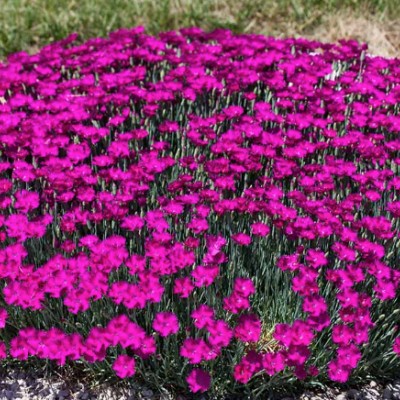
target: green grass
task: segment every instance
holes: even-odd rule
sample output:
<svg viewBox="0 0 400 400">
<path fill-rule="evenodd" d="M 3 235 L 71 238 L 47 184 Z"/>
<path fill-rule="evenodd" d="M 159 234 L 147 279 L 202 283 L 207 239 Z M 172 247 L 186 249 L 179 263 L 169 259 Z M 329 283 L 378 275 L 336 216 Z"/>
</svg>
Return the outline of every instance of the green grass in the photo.
<svg viewBox="0 0 400 400">
<path fill-rule="evenodd" d="M 355 15 L 366 14 L 380 21 L 388 20 L 390 16 L 399 15 L 400 4 L 398 0 L 246 0 L 239 2 L 232 0 L 135 0 L 1 0 L 0 15 L 0 58 L 4 59 L 8 54 L 21 50 L 31 52 L 48 43 L 62 38 L 73 32 L 78 32 L 82 40 L 92 37 L 106 36 L 110 31 L 123 27 L 145 26 L 148 33 L 152 34 L 185 26 L 199 26 L 207 30 L 217 28 L 228 28 L 238 33 L 251 32 L 277 36 L 294 35 L 307 35 L 315 28 L 324 24 L 326 16 L 341 10 L 352 9 Z"/>
</svg>

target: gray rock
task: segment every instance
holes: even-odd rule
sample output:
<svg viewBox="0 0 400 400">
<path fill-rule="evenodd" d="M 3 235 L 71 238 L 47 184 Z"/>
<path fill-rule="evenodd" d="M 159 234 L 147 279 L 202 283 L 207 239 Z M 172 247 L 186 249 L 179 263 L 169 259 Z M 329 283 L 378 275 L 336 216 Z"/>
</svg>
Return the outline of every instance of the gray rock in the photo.
<svg viewBox="0 0 400 400">
<path fill-rule="evenodd" d="M 347 393 L 346 395 L 347 399 L 354 400 L 360 400 L 364 399 L 364 397 L 362 393 L 355 389 L 350 389 Z"/>
<path fill-rule="evenodd" d="M 58 396 L 67 397 L 69 395 L 69 391 L 65 389 L 64 390 L 60 390 L 58 393 Z"/>
<path fill-rule="evenodd" d="M 148 398 L 151 398 L 153 395 L 154 394 L 152 390 L 143 390 L 142 393 L 142 395 Z"/>
<path fill-rule="evenodd" d="M 383 391 L 382 396 L 383 400 L 391 400 L 393 397 L 392 392 L 389 388 L 385 388 Z"/>
<path fill-rule="evenodd" d="M 6 398 L 9 400 L 13 399 L 15 398 L 14 393 L 12 390 L 6 390 L 5 393 Z"/>
</svg>

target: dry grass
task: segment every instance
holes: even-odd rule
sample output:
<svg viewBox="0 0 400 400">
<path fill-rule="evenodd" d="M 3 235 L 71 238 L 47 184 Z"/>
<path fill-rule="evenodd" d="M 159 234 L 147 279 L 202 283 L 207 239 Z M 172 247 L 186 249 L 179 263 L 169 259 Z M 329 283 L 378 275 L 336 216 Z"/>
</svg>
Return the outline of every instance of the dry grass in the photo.
<svg viewBox="0 0 400 400">
<path fill-rule="evenodd" d="M 311 34 L 305 35 L 314 40 L 322 40 L 330 42 L 335 42 L 340 39 L 355 39 L 359 41 L 368 43 L 370 54 L 386 57 L 400 57 L 400 23 L 386 19 L 382 20 L 372 15 L 355 15 L 352 12 L 340 11 L 334 14 L 323 17 L 323 22 L 317 26 Z"/>
</svg>

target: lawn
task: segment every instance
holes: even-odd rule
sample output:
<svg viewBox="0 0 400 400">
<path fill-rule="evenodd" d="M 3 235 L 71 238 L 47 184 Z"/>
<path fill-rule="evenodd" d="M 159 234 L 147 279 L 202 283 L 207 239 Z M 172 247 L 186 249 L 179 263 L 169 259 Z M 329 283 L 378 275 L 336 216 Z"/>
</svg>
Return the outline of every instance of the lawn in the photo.
<svg viewBox="0 0 400 400">
<path fill-rule="evenodd" d="M 259 33 L 277 37 L 300 36 L 316 40 L 331 42 L 343 38 L 351 38 L 361 41 L 368 41 L 373 53 L 385 56 L 395 56 L 400 51 L 400 34 L 397 22 L 400 9 L 400 3 L 396 0 L 278 0 L 244 0 L 239 2 L 234 0 L 200 0 L 196 1 L 186 0 L 142 0 L 138 1 L 122 0 L 109 1 L 103 0 L 2 0 L 0 11 L 0 59 L 10 53 L 21 50 L 34 51 L 49 42 L 63 38 L 72 32 L 78 32 L 82 40 L 94 37 L 106 35 L 117 28 L 143 25 L 150 34 L 186 26 L 198 26 L 208 30 L 220 27 L 231 29 L 237 33 Z"/>
</svg>

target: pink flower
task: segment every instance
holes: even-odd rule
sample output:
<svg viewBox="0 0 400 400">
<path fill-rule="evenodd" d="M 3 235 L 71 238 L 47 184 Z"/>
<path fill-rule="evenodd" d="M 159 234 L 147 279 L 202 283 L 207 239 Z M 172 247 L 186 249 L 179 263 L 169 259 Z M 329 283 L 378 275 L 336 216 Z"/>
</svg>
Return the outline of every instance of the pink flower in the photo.
<svg viewBox="0 0 400 400">
<path fill-rule="evenodd" d="M 399 357 L 400 355 L 400 337 L 397 337 L 394 342 L 393 346 L 393 350 Z"/>
<path fill-rule="evenodd" d="M 131 231 L 140 230 L 144 225 L 144 220 L 140 216 L 134 215 L 129 215 L 122 220 L 121 227 Z"/>
<path fill-rule="evenodd" d="M 240 315 L 238 323 L 234 330 L 235 337 L 244 342 L 256 342 L 259 340 L 261 333 L 261 322 L 259 318 L 254 314 L 250 314 L 246 315 Z"/>
<path fill-rule="evenodd" d="M 7 353 L 6 346 L 4 342 L 0 342 L 0 359 L 3 359 L 7 357 Z"/>
<path fill-rule="evenodd" d="M 285 369 L 286 361 L 286 357 L 284 353 L 285 352 L 279 352 L 275 353 L 268 353 L 264 354 L 262 363 L 265 370 L 267 374 L 271 376 L 275 374 L 284 370 Z"/>
<path fill-rule="evenodd" d="M 239 295 L 243 297 L 247 297 L 255 293 L 255 287 L 251 279 L 247 278 L 237 278 L 235 279 L 234 288 L 234 292 Z"/>
<path fill-rule="evenodd" d="M 164 337 L 168 336 L 172 334 L 176 334 L 179 330 L 179 323 L 178 319 L 174 313 L 170 312 L 158 312 L 153 322 L 153 329 L 160 334 L 160 336 Z"/>
<path fill-rule="evenodd" d="M 209 373 L 200 369 L 193 369 L 189 374 L 186 379 L 186 380 L 192 393 L 200 392 L 202 393 L 207 391 L 210 387 L 211 383 L 211 378 Z"/>
<path fill-rule="evenodd" d="M 10 340 L 10 355 L 14 358 L 16 358 L 20 360 L 27 360 L 29 356 L 29 351 L 28 347 L 27 342 L 26 340 L 19 336 L 18 336 Z"/>
<path fill-rule="evenodd" d="M 342 345 L 346 345 L 350 343 L 350 342 L 354 340 L 354 332 L 352 328 L 347 325 L 342 324 L 338 324 L 333 326 L 332 333 L 332 340 L 335 344 Z"/>
<path fill-rule="evenodd" d="M 194 279 L 195 280 L 194 285 L 197 287 L 207 287 L 211 285 L 212 284 L 219 273 L 219 268 L 220 267 L 211 265 L 209 266 L 205 266 L 199 265 L 192 271 L 191 275 Z"/>
<path fill-rule="evenodd" d="M 337 358 L 343 366 L 344 365 L 345 365 L 352 369 L 356 368 L 356 367 L 358 363 L 361 358 L 361 352 L 357 346 L 353 344 L 349 343 L 351 344 L 340 346 L 337 350 Z"/>
<path fill-rule="evenodd" d="M 113 369 L 116 373 L 116 375 L 122 379 L 133 376 L 135 373 L 135 361 L 133 358 L 126 355 L 119 355 L 116 359 L 113 364 Z"/>
<path fill-rule="evenodd" d="M 235 365 L 234 370 L 234 374 L 233 372 L 234 379 L 240 383 L 245 384 L 250 380 L 253 374 L 251 370 L 251 368 L 248 364 L 241 362 L 239 364 Z"/>
<path fill-rule="evenodd" d="M 323 313 L 316 316 L 310 315 L 306 320 L 307 325 L 311 328 L 318 332 L 322 332 L 321 331 L 329 326 L 331 322 L 328 312 Z"/>
<path fill-rule="evenodd" d="M 214 320 L 214 310 L 210 307 L 206 305 L 200 305 L 197 309 L 192 312 L 191 317 L 195 320 L 194 324 L 196 328 L 200 329 L 209 327 L 212 323 Z"/>
<path fill-rule="evenodd" d="M 323 251 L 311 249 L 309 249 L 305 258 L 309 266 L 313 268 L 317 269 L 328 264 L 328 261 Z"/>
<path fill-rule="evenodd" d="M 218 320 L 210 323 L 207 329 L 210 334 L 208 338 L 208 342 L 213 346 L 219 348 L 228 346 L 233 336 L 233 333 L 228 324 L 223 320 Z"/>
<path fill-rule="evenodd" d="M 302 308 L 304 312 L 308 312 L 310 316 L 317 317 L 321 315 L 327 311 L 327 305 L 325 300 L 322 296 L 318 295 L 310 295 L 312 296 L 308 296 L 304 297 Z"/>
<path fill-rule="evenodd" d="M 136 354 L 143 359 L 147 359 L 149 356 L 153 355 L 156 351 L 156 342 L 153 336 L 145 336 L 145 338 L 141 340 L 140 345 L 140 347 L 136 347 L 136 345 L 133 346 L 134 350 L 135 354 Z"/>
<path fill-rule="evenodd" d="M 250 306 L 250 302 L 247 298 L 235 293 L 232 293 L 232 295 L 223 299 L 223 306 L 224 310 L 231 312 L 232 314 L 236 314 L 243 310 L 247 310 Z"/>
<path fill-rule="evenodd" d="M 6 324 L 6 321 L 8 317 L 8 313 L 7 313 L 6 309 L 2 308 L 0 308 L 0 328 L 4 328 Z"/>
<path fill-rule="evenodd" d="M 346 365 L 342 365 L 338 359 L 333 359 L 335 360 L 331 360 L 328 364 L 328 375 L 330 379 L 336 382 L 345 383 L 348 379 L 350 375 L 351 371 L 351 368 Z"/>
<path fill-rule="evenodd" d="M 376 297 L 380 299 L 381 301 L 385 301 L 394 299 L 396 296 L 397 285 L 393 282 L 387 279 L 381 278 L 383 279 L 377 279 L 377 283 L 373 286 L 373 290 L 375 291 Z"/>
<path fill-rule="evenodd" d="M 194 218 L 187 224 L 187 228 L 191 229 L 194 233 L 198 235 L 203 233 L 207 231 L 209 229 L 209 225 L 206 219 L 204 218 Z"/>
<path fill-rule="evenodd" d="M 231 237 L 237 244 L 247 246 L 251 243 L 251 238 L 249 235 L 242 233 L 236 233 L 238 234 L 231 235 Z"/>
<path fill-rule="evenodd" d="M 192 292 L 194 288 L 194 286 L 192 282 L 189 277 L 182 277 L 180 278 L 176 278 L 174 282 L 174 284 L 173 293 L 178 295 L 179 297 L 184 298 L 188 298 L 189 296 Z"/>
<path fill-rule="evenodd" d="M 269 226 L 263 223 L 259 222 L 251 224 L 252 234 L 254 235 L 263 237 L 269 234 L 270 233 L 270 229 Z"/>
<path fill-rule="evenodd" d="M 200 339 L 186 338 L 180 348 L 180 356 L 187 358 L 190 364 L 197 364 L 203 361 L 205 353 L 209 350 L 207 343 L 202 339 L 198 338 Z"/>
<path fill-rule="evenodd" d="M 39 206 L 39 197 L 38 193 L 25 190 L 21 190 L 15 193 L 16 202 L 15 200 L 14 208 L 21 211 L 25 214 L 29 213 L 31 211 Z"/>
<path fill-rule="evenodd" d="M 287 365 L 290 366 L 300 366 L 304 365 L 308 358 L 310 357 L 311 353 L 307 346 L 301 345 L 291 345 L 287 351 Z"/>
</svg>

